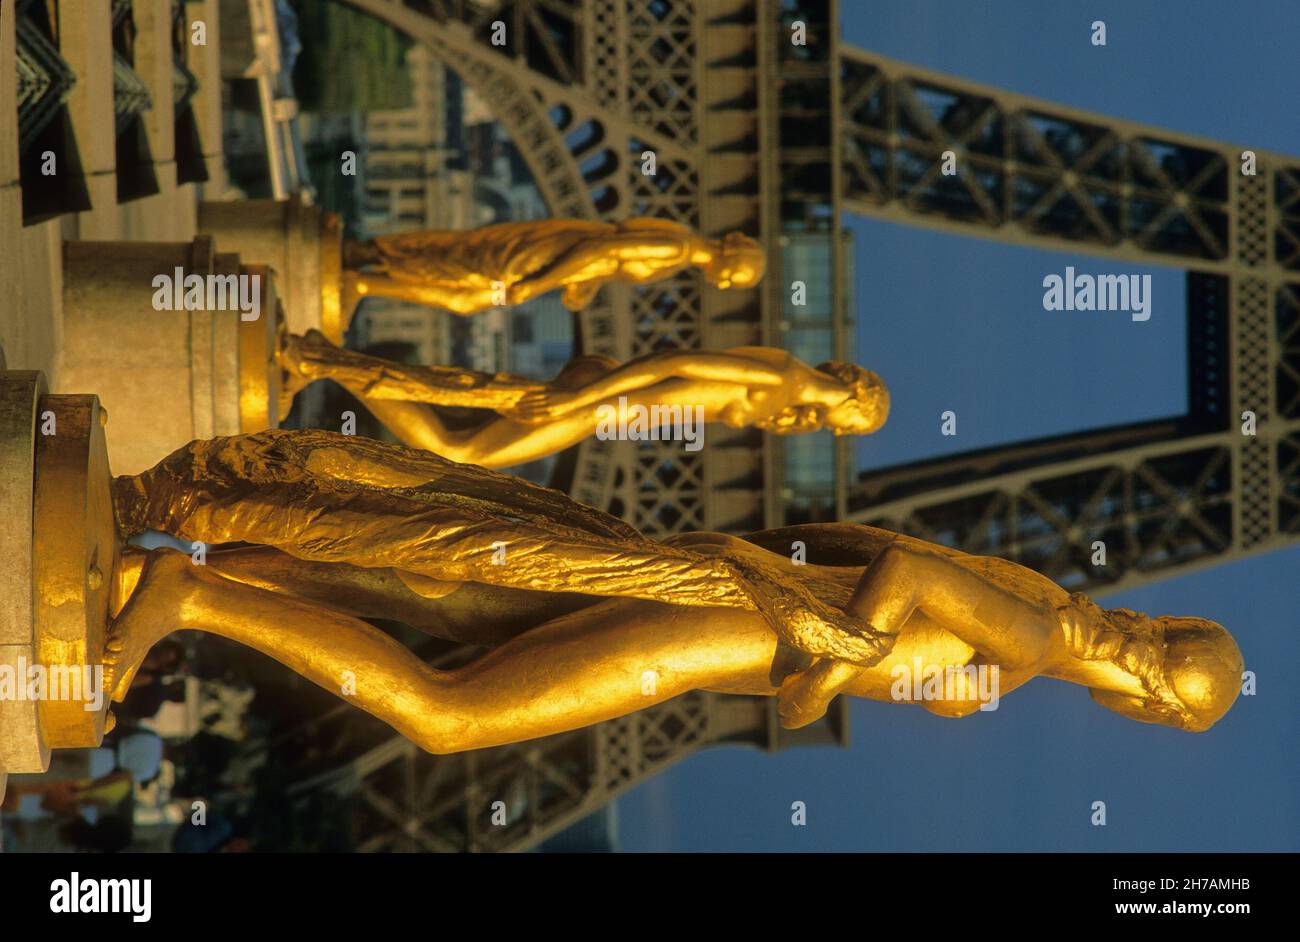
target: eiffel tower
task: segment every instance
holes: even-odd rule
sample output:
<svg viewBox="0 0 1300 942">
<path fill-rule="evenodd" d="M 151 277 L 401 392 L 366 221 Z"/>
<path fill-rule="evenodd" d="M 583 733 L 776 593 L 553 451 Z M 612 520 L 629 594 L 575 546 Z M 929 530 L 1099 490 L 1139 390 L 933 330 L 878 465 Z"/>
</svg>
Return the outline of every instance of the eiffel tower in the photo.
<svg viewBox="0 0 1300 942">
<path fill-rule="evenodd" d="M 1257 174 L 1241 174 L 1241 147 L 1092 114 L 896 62 L 840 42 L 838 0 L 338 0 L 380 19 L 427 46 L 487 102 L 522 154 L 552 215 L 607 219 L 646 214 L 671 218 L 714 236 L 739 228 L 769 245 L 769 277 L 753 291 L 713 292 L 690 274 L 648 289 L 606 288 L 576 324 L 580 350 L 625 359 L 665 345 L 712 347 L 757 343 L 793 349 L 803 358 L 854 358 L 845 213 L 1044 248 L 1186 269 L 1189 409 L 1179 418 L 1026 442 L 859 475 L 847 442 L 785 440 L 751 431 L 716 431 L 707 450 L 690 455 L 666 443 L 587 442 L 580 446 L 567 487 L 578 500 L 607 509 L 655 537 L 698 528 L 739 532 L 812 519 L 841 519 L 880 524 L 973 552 L 1007 556 L 1098 595 L 1292 544 L 1300 531 L 1300 160 L 1256 150 Z M 336 771 L 309 785 L 350 787 L 360 797 L 366 849 L 519 849 L 533 845 L 691 751 L 714 742 L 787 745 L 763 701 L 696 694 L 617 721 L 536 743 L 456 757 L 426 757 L 350 711 L 320 718 L 342 759 Z M 19 77 L 32 129 L 65 96 L 74 115 L 85 85 L 46 64 L 47 78 Z M 829 286 L 794 318 L 784 303 L 794 278 Z M 506 829 L 485 829 L 488 805 L 498 799 L 514 809 Z M 816 737 L 844 742 L 844 714 L 838 711 Z M 945 149 L 964 154 L 957 177 L 937 172 Z M 1108 544 L 1108 566 L 1090 566 L 1091 546 L 1099 538 Z M 40 42 L 28 41 L 20 69 L 42 61 Z M 1257 435 L 1240 434 L 1240 415 L 1255 413 Z M 72 199 L 30 217 L 82 208 Z M 655 153 L 656 173 L 641 173 L 644 152 Z M 806 45 L 789 41 L 796 22 L 806 27 Z M 506 44 L 492 45 L 497 23 L 505 24 Z"/>
<path fill-rule="evenodd" d="M 858 474 L 846 441 L 795 450 L 785 441 L 743 432 L 717 436 L 697 457 L 664 446 L 590 442 L 581 447 L 569 491 L 655 535 L 700 528 L 741 531 L 813 519 L 842 519 L 883 526 L 977 553 L 1014 558 L 1073 588 L 1104 594 L 1291 544 L 1300 538 L 1300 160 L 1256 150 L 1256 174 L 1241 174 L 1243 148 L 1073 109 L 890 60 L 839 41 L 837 0 L 510 0 L 351 0 L 352 4 L 426 44 L 487 100 L 523 155 L 552 214 L 608 219 L 637 214 L 666 216 L 715 235 L 739 227 L 769 245 L 769 277 L 753 292 L 707 292 L 692 275 L 653 289 L 605 291 L 577 325 L 582 350 L 627 358 L 666 344 L 708 346 L 761 343 L 805 351 L 814 331 L 826 339 L 810 356 L 853 357 L 843 216 L 853 214 L 1015 244 L 1186 269 L 1189 411 L 1166 420 L 1088 431 Z M 786 287 L 816 265 L 830 291 L 794 324 L 783 304 Z M 585 732 L 597 768 L 614 744 L 604 724 Z M 599 790 L 563 816 L 571 822 L 633 783 Z M 817 463 L 827 469 L 805 501 L 788 500 Z M 964 154 L 956 177 L 938 172 L 946 149 Z M 1108 545 L 1107 567 L 1090 565 L 1095 539 Z M 657 174 L 640 172 L 646 150 L 657 154 Z M 796 20 L 806 26 L 806 46 L 789 42 Z M 1246 410 L 1256 416 L 1256 436 L 1239 431 Z M 506 45 L 491 45 L 496 22 L 506 24 Z"/>
</svg>

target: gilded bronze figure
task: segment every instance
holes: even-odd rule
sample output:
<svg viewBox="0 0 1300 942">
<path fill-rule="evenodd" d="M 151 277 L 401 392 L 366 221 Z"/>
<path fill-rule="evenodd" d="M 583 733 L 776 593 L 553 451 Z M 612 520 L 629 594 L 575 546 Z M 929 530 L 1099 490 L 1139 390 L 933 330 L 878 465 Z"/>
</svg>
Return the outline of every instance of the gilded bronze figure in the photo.
<svg viewBox="0 0 1300 942">
<path fill-rule="evenodd" d="M 779 696 L 782 721 L 791 728 L 814 720 L 838 692 L 891 701 L 898 671 L 920 663 L 936 669 L 998 668 L 1001 694 L 1041 675 L 1083 685 L 1097 702 L 1131 718 L 1191 731 L 1206 730 L 1228 710 L 1238 693 L 1243 661 L 1231 634 L 1209 620 L 1107 611 L 1010 561 L 964 554 L 870 527 L 844 524 L 805 525 L 735 537 L 697 532 L 655 543 L 610 516 L 518 479 L 405 448 L 331 433 L 272 431 L 190 444 L 147 473 L 114 481 L 114 508 L 123 534 L 152 529 L 215 546 L 202 566 L 176 550 L 127 551 L 114 573 L 108 687 L 120 701 L 150 645 L 177 628 L 211 631 L 253 646 L 336 693 L 349 675 L 356 681 L 349 698 L 430 752 L 445 753 L 525 740 L 620 716 L 693 689 Z M 492 647 L 484 657 L 454 671 L 434 670 L 360 616 L 394 617 L 438 636 Z M 964 717 L 980 708 L 974 689 L 961 683 L 949 696 L 922 701 L 935 714 Z"/>
<path fill-rule="evenodd" d="M 692 267 L 701 268 L 707 281 L 720 289 L 754 287 L 762 279 L 766 259 L 760 243 L 735 231 L 718 240 L 700 236 L 685 226 L 660 218 L 632 218 L 617 224 L 577 219 L 553 219 L 495 224 L 468 231 L 428 231 L 410 232 L 344 244 L 342 306 L 345 323 L 360 300 L 368 296 L 389 297 L 469 315 L 496 305 L 518 304 L 554 290 L 562 290 L 564 305 L 575 312 L 587 307 L 603 284 L 615 281 L 637 286 L 659 281 Z"/>
<path fill-rule="evenodd" d="M 764 347 L 739 347 L 726 350 L 673 350 L 656 352 L 621 364 L 607 357 L 587 356 L 574 359 L 550 382 L 443 367 L 407 366 L 336 347 L 314 330 L 304 337 L 289 336 L 280 357 L 289 390 L 318 379 L 330 378 L 348 389 L 402 442 L 455 461 L 495 468 L 510 467 L 561 451 L 596 433 L 614 432 L 620 416 L 641 415 L 647 425 L 720 422 L 734 428 L 753 427 L 788 434 L 830 429 L 836 434 L 872 434 L 884 424 L 890 407 L 887 387 L 876 374 L 850 363 L 828 362 L 812 368 L 782 350 Z M 482 410 L 483 419 L 451 426 L 438 407 L 467 407 Z"/>
</svg>

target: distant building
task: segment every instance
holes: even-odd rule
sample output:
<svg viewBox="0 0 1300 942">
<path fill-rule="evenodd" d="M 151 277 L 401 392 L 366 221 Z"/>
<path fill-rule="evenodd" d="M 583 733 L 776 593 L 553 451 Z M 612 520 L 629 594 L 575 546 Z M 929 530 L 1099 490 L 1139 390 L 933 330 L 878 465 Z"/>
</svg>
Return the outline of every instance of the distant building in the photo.
<svg viewBox="0 0 1300 942">
<path fill-rule="evenodd" d="M 369 112 L 364 119 L 366 147 L 363 164 L 364 190 L 363 231 L 368 237 L 403 230 L 463 228 L 470 224 L 469 189 L 464 171 L 451 168 L 462 159 L 451 160 L 448 145 L 448 112 L 460 115 L 461 105 L 449 106 L 450 96 L 459 95 L 460 82 L 447 83 L 447 71 L 425 47 L 416 45 L 406 54 L 411 73 L 412 103 L 409 108 Z M 417 363 L 453 363 L 450 318 L 420 306 L 394 300 L 377 298 L 364 301 L 354 327 L 355 344 L 363 349 L 380 344 L 409 345 Z"/>
<path fill-rule="evenodd" d="M 415 45 L 408 51 L 406 61 L 411 74 L 412 106 L 404 109 L 372 111 L 364 119 L 367 148 L 364 161 L 365 195 L 364 227 L 369 235 L 406 229 L 431 227 L 444 214 L 447 199 L 442 169 L 445 158 L 445 129 L 443 106 L 444 69 L 424 46 Z"/>
<path fill-rule="evenodd" d="M 846 313 L 837 319 L 830 270 L 833 263 L 831 236 L 826 232 L 791 232 L 780 236 L 782 271 L 815 273 L 819 276 L 804 278 L 802 304 L 795 304 L 791 291 L 782 292 L 780 329 L 784 348 L 812 367 L 830 360 L 855 361 L 852 322 Z M 786 436 L 778 442 L 784 453 L 780 497 L 788 520 L 795 522 L 828 521 L 836 519 L 837 475 L 842 479 L 844 469 L 838 466 L 834 435 L 825 430 L 816 433 Z M 846 310 L 852 310 L 853 252 L 851 231 L 842 234 Z"/>
</svg>

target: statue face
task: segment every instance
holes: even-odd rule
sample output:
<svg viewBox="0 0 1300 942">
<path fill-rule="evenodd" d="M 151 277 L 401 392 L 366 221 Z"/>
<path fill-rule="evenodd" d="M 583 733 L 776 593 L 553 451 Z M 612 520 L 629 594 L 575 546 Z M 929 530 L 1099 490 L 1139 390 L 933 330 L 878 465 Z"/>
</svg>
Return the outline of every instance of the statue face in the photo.
<svg viewBox="0 0 1300 942">
<path fill-rule="evenodd" d="M 1243 663 L 1239 649 L 1229 633 L 1216 623 L 1204 619 L 1167 617 L 1155 620 L 1165 628 L 1166 645 L 1163 672 L 1164 682 L 1173 692 L 1181 706 L 1178 710 L 1155 709 L 1141 698 L 1115 692 L 1092 689 L 1091 694 L 1097 702 L 1130 718 L 1196 732 L 1206 731 L 1227 712 L 1240 692 Z"/>
<path fill-rule="evenodd" d="M 889 414 L 890 404 L 888 389 L 878 375 L 860 367 L 849 365 L 857 378 L 851 385 L 852 393 L 850 397 L 825 412 L 823 423 L 837 435 L 867 435 L 878 431 L 885 423 Z"/>
<path fill-rule="evenodd" d="M 705 274 L 710 282 L 721 289 L 753 287 L 760 281 L 765 269 L 766 259 L 761 246 L 757 241 L 737 233 L 733 233 L 724 238 L 720 250 L 706 268 Z"/>
<path fill-rule="evenodd" d="M 825 416 L 825 425 L 831 429 L 838 435 L 867 435 L 878 431 L 886 422 L 888 407 L 881 408 L 876 402 L 851 399 L 828 410 Z"/>
<path fill-rule="evenodd" d="M 1239 649 L 1231 635 L 1217 623 L 1195 618 L 1159 619 L 1166 624 L 1167 647 L 1164 673 L 1166 680 L 1184 706 L 1188 715 L 1185 728 L 1196 731 L 1206 730 L 1227 712 L 1240 692 L 1244 663 Z"/>
<path fill-rule="evenodd" d="M 709 281 L 717 287 L 724 290 L 734 287 L 743 288 L 752 286 L 758 282 L 757 272 L 743 260 L 723 258 L 713 261 L 705 272 Z"/>
</svg>

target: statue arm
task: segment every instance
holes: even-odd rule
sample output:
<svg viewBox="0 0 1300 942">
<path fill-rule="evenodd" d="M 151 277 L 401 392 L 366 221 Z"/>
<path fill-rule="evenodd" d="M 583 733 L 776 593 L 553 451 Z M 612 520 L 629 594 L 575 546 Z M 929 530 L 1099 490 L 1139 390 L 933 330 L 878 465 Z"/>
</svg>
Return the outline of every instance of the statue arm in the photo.
<svg viewBox="0 0 1300 942">
<path fill-rule="evenodd" d="M 976 650 L 982 663 L 999 666 L 1004 690 L 1037 676 L 1053 651 L 1051 640 L 1057 628 L 1054 612 L 1033 600 L 1018 595 L 949 557 L 897 542 L 887 546 L 865 571 L 846 609 L 883 635 L 896 636 L 919 608 L 932 620 Z M 833 697 L 847 688 L 862 672 L 860 666 L 825 659 L 814 666 L 785 680 L 780 694 L 782 719 L 789 725 L 801 726 L 820 717 Z"/>
<path fill-rule="evenodd" d="M 366 401 L 377 400 L 501 410 L 511 409 L 525 393 L 543 388 L 543 383 L 501 374 L 490 374 L 458 368 L 404 364 L 371 356 L 334 345 L 318 331 L 312 329 L 305 336 L 289 335 L 279 356 L 282 367 L 304 385 L 318 379 L 332 379 Z"/>
<path fill-rule="evenodd" d="M 789 373 L 761 360 L 727 352 L 685 350 L 656 354 L 632 361 L 573 391 L 547 390 L 527 394 L 520 404 L 520 419 L 535 421 L 557 418 L 583 407 L 605 402 L 632 391 L 643 390 L 663 381 L 674 378 L 716 383 L 729 383 L 745 387 L 779 387 L 792 381 Z"/>
<path fill-rule="evenodd" d="M 954 558 L 896 541 L 884 550 L 865 571 L 846 609 L 888 634 L 896 634 L 917 608 L 991 661 L 1010 667 L 1040 665 L 1050 650 L 1049 643 L 1057 631 L 1055 612 L 1035 599 L 1028 598 L 966 566 Z"/>
</svg>

